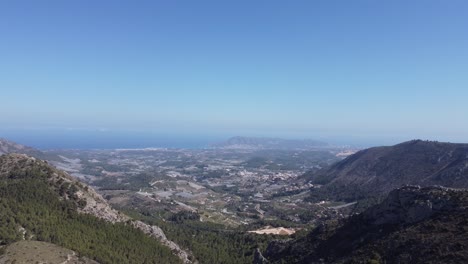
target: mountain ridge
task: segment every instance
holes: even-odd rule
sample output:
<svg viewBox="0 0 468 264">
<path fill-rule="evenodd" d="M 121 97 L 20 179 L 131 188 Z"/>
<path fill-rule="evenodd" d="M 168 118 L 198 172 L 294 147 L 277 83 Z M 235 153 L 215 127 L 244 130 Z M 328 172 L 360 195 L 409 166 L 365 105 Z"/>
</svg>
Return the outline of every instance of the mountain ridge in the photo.
<svg viewBox="0 0 468 264">
<path fill-rule="evenodd" d="M 317 199 L 323 198 L 321 194 L 326 194 L 324 198 L 343 200 L 357 200 L 373 196 L 384 195 L 394 189 L 408 184 L 425 186 L 438 185 L 450 187 L 468 187 L 468 144 L 454 143 L 445 143 L 433 141 L 413 140 L 392 146 L 376 147 L 362 150 L 324 169 L 304 174 L 302 178 L 315 185 L 324 185 L 320 188 L 311 189 L 313 195 L 317 195 Z"/>
</svg>

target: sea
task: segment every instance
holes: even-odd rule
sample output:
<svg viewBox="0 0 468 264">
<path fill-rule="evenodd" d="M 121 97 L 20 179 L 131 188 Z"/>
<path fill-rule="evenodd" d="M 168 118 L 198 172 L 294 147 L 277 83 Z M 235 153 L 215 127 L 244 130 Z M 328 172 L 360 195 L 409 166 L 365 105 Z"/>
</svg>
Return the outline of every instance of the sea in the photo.
<svg viewBox="0 0 468 264">
<path fill-rule="evenodd" d="M 207 135 L 194 135 L 186 134 L 164 133 L 106 131 L 43 131 L 39 130 L 33 131 L 30 130 L 26 131 L 21 130 L 17 131 L 7 130 L 9 131 L 0 131 L 0 137 L 21 144 L 44 150 L 51 149 L 106 149 L 129 148 L 171 148 L 200 149 L 209 147 L 212 144 L 225 140 L 228 137 Z"/>
</svg>

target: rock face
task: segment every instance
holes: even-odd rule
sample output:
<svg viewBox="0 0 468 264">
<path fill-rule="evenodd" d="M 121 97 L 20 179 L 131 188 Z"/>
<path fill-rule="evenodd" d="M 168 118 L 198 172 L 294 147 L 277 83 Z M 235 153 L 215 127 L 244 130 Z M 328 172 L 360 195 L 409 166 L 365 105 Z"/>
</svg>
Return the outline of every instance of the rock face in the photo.
<svg viewBox="0 0 468 264">
<path fill-rule="evenodd" d="M 393 146 L 372 148 L 360 151 L 337 163 L 328 168 L 315 172 L 307 173 L 304 177 L 314 184 L 323 184 L 322 188 L 313 190 L 320 201 L 326 198 L 353 201 L 374 196 L 385 195 L 394 189 L 407 185 L 431 186 L 436 185 L 459 188 L 468 188 L 468 144 L 457 144 L 414 140 Z"/>
<path fill-rule="evenodd" d="M 264 256 L 273 263 L 423 263 L 468 263 L 468 189 L 453 189 L 437 186 L 422 188 L 418 186 L 407 186 L 391 192 L 383 202 L 359 214 L 342 221 L 330 221 L 315 229 L 306 237 L 290 242 L 278 242 L 270 244 Z"/>
<path fill-rule="evenodd" d="M 134 227 L 141 230 L 145 233 L 154 238 L 158 239 L 163 244 L 168 247 L 185 263 L 193 263 L 190 259 L 190 255 L 185 251 L 180 248 L 180 246 L 172 241 L 168 240 L 165 234 L 162 229 L 157 226 L 151 226 L 140 221 L 135 221 L 135 220 L 130 223 L 134 226 Z"/>
<path fill-rule="evenodd" d="M 0 156 L 0 177 L 8 177 L 19 174 L 37 173 L 41 173 L 48 176 L 47 178 L 50 183 L 51 188 L 55 188 L 59 193 L 58 186 L 66 184 L 73 187 L 74 193 L 74 197 L 71 197 L 69 193 L 62 193 L 62 198 L 72 200 L 77 203 L 79 212 L 92 215 L 96 217 L 113 223 L 120 222 L 128 223 L 152 237 L 159 240 L 163 244 L 167 246 L 181 259 L 183 263 L 192 263 L 187 252 L 183 250 L 175 243 L 167 239 L 163 231 L 158 226 L 151 226 L 139 221 L 134 220 L 127 216 L 112 208 L 103 197 L 90 187 L 80 182 L 65 172 L 57 169 L 51 166 L 46 162 L 23 154 L 9 154 Z"/>
<path fill-rule="evenodd" d="M 257 248 L 254 253 L 254 257 L 253 264 L 267 264 L 268 262 L 268 261 L 262 254 L 260 250 L 260 249 Z"/>
</svg>

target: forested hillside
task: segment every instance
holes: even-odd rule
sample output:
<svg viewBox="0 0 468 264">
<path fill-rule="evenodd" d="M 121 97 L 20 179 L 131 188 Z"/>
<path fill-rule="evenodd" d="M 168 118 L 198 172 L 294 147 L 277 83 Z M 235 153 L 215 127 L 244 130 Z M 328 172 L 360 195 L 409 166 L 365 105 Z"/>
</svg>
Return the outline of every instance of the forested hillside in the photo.
<svg viewBox="0 0 468 264">
<path fill-rule="evenodd" d="M 370 208 L 362 213 L 340 221 L 335 220 L 329 221 L 315 229 L 305 237 L 294 241 L 271 243 L 264 255 L 273 263 L 399 263 L 468 263 L 468 190 L 455 190 L 442 187 L 432 187 L 422 188 L 415 186 L 409 186 L 392 191 L 382 203 Z"/>
<path fill-rule="evenodd" d="M 112 223 L 88 214 L 79 213 L 77 209 L 86 207 L 86 201 L 78 197 L 77 193 L 78 187 L 62 179 L 58 179 L 46 165 L 26 156 L 13 154 L 0 156 L 0 243 L 2 247 L 16 241 L 26 239 L 50 242 L 75 251 L 101 263 L 178 263 L 182 262 L 169 249 L 153 238 L 125 223 Z"/>
<path fill-rule="evenodd" d="M 264 250 L 272 240 L 286 239 L 282 236 L 266 235 L 259 235 L 246 232 L 251 226 L 235 228 L 209 222 L 203 222 L 199 220 L 200 216 L 198 214 L 185 211 L 174 214 L 168 219 L 163 221 L 147 212 L 143 214 L 135 211 L 127 211 L 127 213 L 136 219 L 140 219 L 145 222 L 159 226 L 165 233 L 170 240 L 177 242 L 182 248 L 189 248 L 200 264 L 209 263 L 238 264 L 252 264 L 254 257 L 254 253 L 257 248 Z"/>
<path fill-rule="evenodd" d="M 303 176 L 310 182 L 316 185 L 323 185 L 322 187 L 312 189 L 312 202 L 326 199 L 352 201 L 378 196 L 384 196 L 394 189 L 408 184 L 426 186 L 438 185 L 459 188 L 468 188 L 468 144 L 459 144 L 417 140 L 413 140 L 393 146 L 372 148 L 360 151 L 337 163 L 327 168 L 309 173 Z"/>
</svg>

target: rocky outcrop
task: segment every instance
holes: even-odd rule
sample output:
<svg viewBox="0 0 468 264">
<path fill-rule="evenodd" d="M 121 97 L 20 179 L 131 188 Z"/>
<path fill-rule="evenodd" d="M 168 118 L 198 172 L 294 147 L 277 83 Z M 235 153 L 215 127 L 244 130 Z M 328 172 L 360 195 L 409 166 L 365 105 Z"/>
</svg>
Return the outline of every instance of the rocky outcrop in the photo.
<svg viewBox="0 0 468 264">
<path fill-rule="evenodd" d="M 79 198 L 84 200 L 87 204 L 83 208 L 79 209 L 80 212 L 90 214 L 95 216 L 99 218 L 113 223 L 118 222 L 124 222 L 130 220 L 129 217 L 110 207 L 110 206 L 105 199 L 91 188 L 86 186 L 78 191 L 76 193 Z"/>
<path fill-rule="evenodd" d="M 171 249 L 175 255 L 176 254 L 183 262 L 184 263 L 193 263 L 190 259 L 190 255 L 185 251 L 180 248 L 180 246 L 172 241 L 168 240 L 165 234 L 162 229 L 157 226 L 151 226 L 140 221 L 136 220 L 131 222 L 131 225 L 138 229 L 142 231 L 146 234 L 154 238 L 158 239 L 162 243 Z"/>
<path fill-rule="evenodd" d="M 118 222 L 128 222 L 134 227 L 142 231 L 146 234 L 158 240 L 163 244 L 171 249 L 173 253 L 179 257 L 184 263 L 192 263 L 190 255 L 187 251 L 181 249 L 179 245 L 168 239 L 162 229 L 157 226 L 152 226 L 137 220 L 133 220 L 129 217 L 110 207 L 110 206 L 105 199 L 91 188 L 85 187 L 87 191 L 81 190 L 78 193 L 81 198 L 86 200 L 86 206 L 82 209 L 80 209 L 81 212 L 93 215 L 97 217 L 113 223 Z"/>
<path fill-rule="evenodd" d="M 105 199 L 91 188 L 87 186 L 77 192 L 79 197 L 86 200 L 86 204 L 84 208 L 80 209 L 81 212 L 93 215 L 97 217 L 113 223 L 118 222 L 128 222 L 134 227 L 142 231 L 146 234 L 158 240 L 163 244 L 171 249 L 173 253 L 181 259 L 183 263 L 192 263 L 190 255 L 187 251 L 181 249 L 179 245 L 167 238 L 162 229 L 156 226 L 152 226 L 137 220 L 133 220 L 129 217 L 110 207 L 110 206 Z"/>
<path fill-rule="evenodd" d="M 259 248 L 257 248 L 254 253 L 254 257 L 253 264 L 267 264 L 268 262 L 268 261 L 262 254 Z"/>
<path fill-rule="evenodd" d="M 81 190 L 77 192 L 79 197 L 86 200 L 86 206 L 82 209 L 80 209 L 81 212 L 93 215 L 97 217 L 113 223 L 118 222 L 127 222 L 137 229 L 141 230 L 146 234 L 158 240 L 163 244 L 171 249 L 173 253 L 179 257 L 184 263 L 192 263 L 190 254 L 186 251 L 180 248 L 180 246 L 174 242 L 168 239 L 162 229 L 157 226 L 152 226 L 137 220 L 133 220 L 129 217 L 110 207 L 110 206 L 105 199 L 91 188 L 85 187 L 87 191 Z"/>
</svg>

